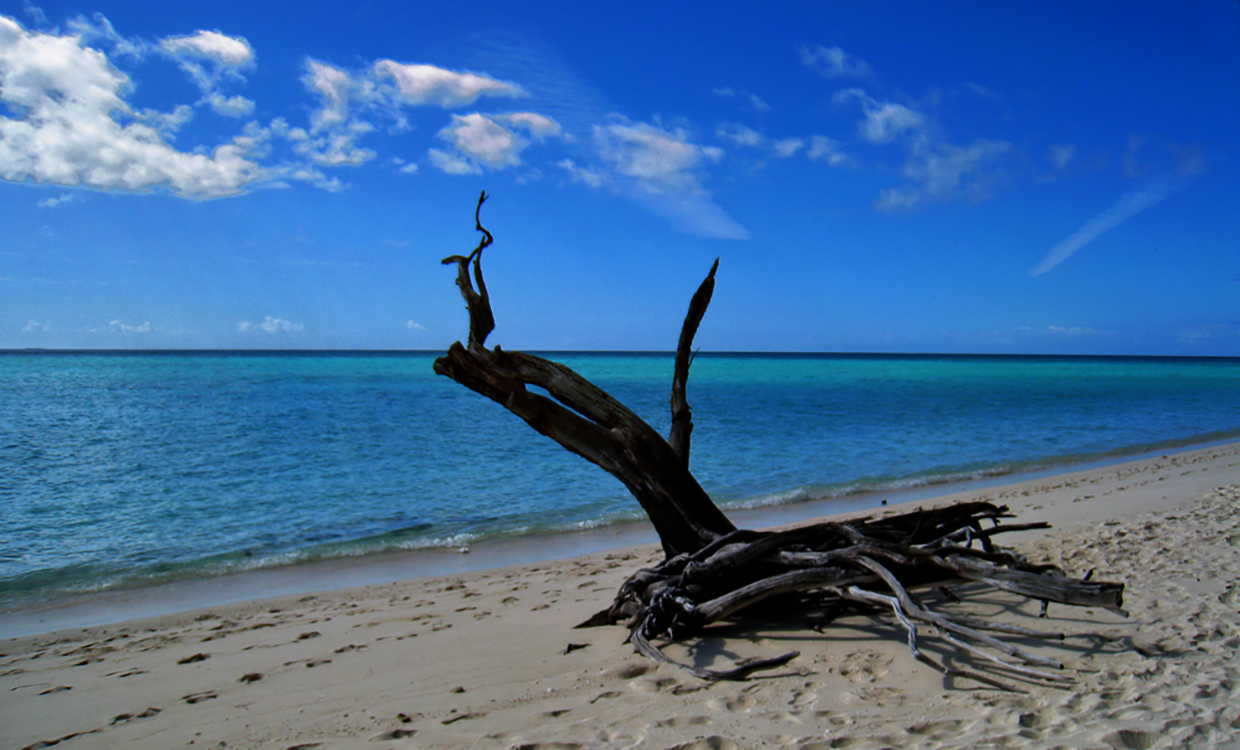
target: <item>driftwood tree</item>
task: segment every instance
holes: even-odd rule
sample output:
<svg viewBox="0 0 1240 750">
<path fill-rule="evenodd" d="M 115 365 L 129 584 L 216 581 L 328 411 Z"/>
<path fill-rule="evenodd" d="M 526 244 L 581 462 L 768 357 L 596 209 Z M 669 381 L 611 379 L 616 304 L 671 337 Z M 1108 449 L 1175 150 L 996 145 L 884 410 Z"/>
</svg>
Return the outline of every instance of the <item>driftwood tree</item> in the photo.
<svg viewBox="0 0 1240 750">
<path fill-rule="evenodd" d="M 1004 675 L 1053 682 L 1069 679 L 1045 670 L 1063 666 L 998 636 L 1059 638 L 1063 635 L 931 608 L 916 594 L 933 589 L 955 599 L 948 585 L 974 581 L 1041 601 L 1044 615 L 1048 602 L 1105 608 L 1121 612 L 1123 584 L 1070 578 L 1055 566 L 1037 565 L 992 541 L 1001 532 L 1047 527 L 1047 523 L 1003 524 L 1008 508 L 982 502 L 846 521 L 830 521 L 784 531 L 738 530 L 716 506 L 688 470 L 692 415 L 686 395 L 693 339 L 713 293 L 717 260 L 692 298 L 679 336 L 671 392 L 671 429 L 666 439 L 622 404 L 566 366 L 532 355 L 484 345 L 495 323 L 481 266 L 482 254 L 494 239 L 479 220 L 486 195 L 480 194 L 474 220 L 482 239 L 470 254 L 449 256 L 442 263 L 457 266 L 457 283 L 470 315 L 468 343 L 454 343 L 433 370 L 500 404 L 542 434 L 614 475 L 631 491 L 653 524 L 667 557 L 658 566 L 637 571 L 621 587 L 612 605 L 581 626 L 626 623 L 635 648 L 650 658 L 675 664 L 651 640 L 691 638 L 710 624 L 764 611 L 811 608 L 829 615 L 851 609 L 872 612 L 890 611 L 904 630 L 913 655 L 947 673 L 965 674 L 1001 686 L 993 676 L 935 661 L 918 648 L 921 631 L 928 630 Z M 756 671 L 782 666 L 800 654 L 792 652 L 776 658 L 745 662 L 730 670 L 718 671 L 677 664 L 703 679 L 742 679 Z M 551 397 L 530 391 L 527 386 L 539 387 Z"/>
</svg>

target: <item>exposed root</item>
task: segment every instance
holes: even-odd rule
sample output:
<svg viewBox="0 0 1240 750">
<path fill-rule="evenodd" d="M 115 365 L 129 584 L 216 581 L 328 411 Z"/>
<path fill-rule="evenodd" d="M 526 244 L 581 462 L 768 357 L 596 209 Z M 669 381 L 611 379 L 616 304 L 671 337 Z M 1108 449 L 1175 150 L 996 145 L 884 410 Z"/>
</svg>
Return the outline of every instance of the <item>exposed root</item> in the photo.
<svg viewBox="0 0 1240 750">
<path fill-rule="evenodd" d="M 612 606 L 581 625 L 628 623 L 636 650 L 650 658 L 678 666 L 705 680 L 734 680 L 787 664 L 797 653 L 745 663 L 734 669 L 718 671 L 677 663 L 650 642 L 655 638 L 679 640 L 696 636 L 705 626 L 756 610 L 759 603 L 777 598 L 800 608 L 832 612 L 845 601 L 878 611 L 889 610 L 906 633 L 911 655 L 946 674 L 969 677 L 997 687 L 1013 688 L 993 676 L 947 666 L 927 656 L 919 644 L 925 630 L 994 670 L 1022 679 L 1062 685 L 1073 678 L 1045 670 L 1064 668 L 1061 663 L 1010 643 L 996 634 L 1026 638 L 1062 639 L 1064 635 L 958 613 L 937 612 L 917 599 L 910 590 L 936 590 L 957 582 L 979 582 L 1041 601 L 1100 607 L 1121 613 L 1123 584 L 1070 578 L 1054 566 L 1036 565 L 1016 553 L 993 544 L 992 537 L 1005 531 L 1045 528 L 1046 524 L 1000 525 L 1008 508 L 975 501 L 933 510 L 843 522 L 827 522 L 782 532 L 735 531 L 691 555 L 680 555 L 632 575 L 622 586 Z M 981 521 L 988 519 L 994 525 L 982 531 Z"/>
</svg>

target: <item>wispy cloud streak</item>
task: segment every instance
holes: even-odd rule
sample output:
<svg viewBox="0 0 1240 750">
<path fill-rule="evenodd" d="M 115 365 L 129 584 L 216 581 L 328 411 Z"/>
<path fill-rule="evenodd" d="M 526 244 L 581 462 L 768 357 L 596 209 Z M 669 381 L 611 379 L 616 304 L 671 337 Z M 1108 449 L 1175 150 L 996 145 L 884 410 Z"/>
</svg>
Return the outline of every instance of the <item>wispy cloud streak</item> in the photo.
<svg viewBox="0 0 1240 750">
<path fill-rule="evenodd" d="M 1123 196 L 1115 205 L 1091 219 L 1074 233 L 1051 249 L 1037 266 L 1030 271 L 1031 276 L 1039 276 L 1053 269 L 1087 244 L 1139 213 L 1160 202 L 1179 189 L 1180 185 L 1170 182 L 1154 182 L 1142 189 Z"/>
</svg>

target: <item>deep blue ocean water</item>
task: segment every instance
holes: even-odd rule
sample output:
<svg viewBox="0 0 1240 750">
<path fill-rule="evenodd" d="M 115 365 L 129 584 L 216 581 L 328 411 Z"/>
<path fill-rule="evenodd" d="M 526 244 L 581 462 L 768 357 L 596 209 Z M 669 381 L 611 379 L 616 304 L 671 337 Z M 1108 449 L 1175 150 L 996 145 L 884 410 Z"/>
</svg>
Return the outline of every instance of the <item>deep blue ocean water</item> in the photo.
<svg viewBox="0 0 1240 750">
<path fill-rule="evenodd" d="M 457 546 L 488 537 L 550 533 L 640 517 L 640 509 L 617 480 L 537 434 L 501 407 L 432 372 L 432 353 L 41 353 L 0 352 L 0 604 L 41 597 L 400 548 Z M 700 354 L 694 362 L 688 391 L 695 418 L 692 470 L 724 508 L 789 502 L 996 474 L 1240 436 L 1240 359 L 1212 359 Z M 666 434 L 672 361 L 670 354 L 552 354 L 610 392 Z"/>
</svg>

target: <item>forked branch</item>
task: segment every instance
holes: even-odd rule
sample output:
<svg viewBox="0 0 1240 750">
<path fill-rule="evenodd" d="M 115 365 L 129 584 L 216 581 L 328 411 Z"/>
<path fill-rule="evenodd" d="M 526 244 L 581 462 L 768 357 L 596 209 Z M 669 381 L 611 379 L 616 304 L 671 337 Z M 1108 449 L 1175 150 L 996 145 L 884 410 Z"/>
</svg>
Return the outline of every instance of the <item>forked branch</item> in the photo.
<svg viewBox="0 0 1240 750">
<path fill-rule="evenodd" d="M 1008 642 L 999 636 L 1063 638 L 1011 623 L 991 621 L 926 603 L 917 594 L 933 590 L 946 591 L 954 603 L 961 601 L 947 586 L 972 581 L 1043 602 L 1099 607 L 1121 612 L 1123 584 L 1070 578 L 1054 566 L 1037 565 L 992 541 L 1003 532 L 1047 527 L 1042 523 L 1003 525 L 1008 508 L 978 501 L 903 514 L 817 523 L 785 531 L 737 530 L 688 471 L 692 417 L 686 394 L 694 337 L 713 294 L 717 259 L 692 298 L 678 340 L 671 393 L 671 428 L 667 440 L 621 403 L 568 367 L 533 355 L 484 346 L 495 324 L 481 265 L 482 252 L 494 241 L 479 219 L 486 192 L 481 193 L 475 211 L 475 227 L 483 236 L 471 254 L 449 256 L 442 263 L 457 265 L 457 283 L 469 314 L 468 346 L 455 342 L 434 364 L 435 371 L 495 401 L 564 448 L 591 461 L 621 481 L 642 506 L 660 538 L 667 558 L 655 567 L 637 571 L 621 587 L 612 605 L 582 625 L 626 623 L 635 649 L 653 659 L 676 664 L 651 641 L 694 637 L 713 624 L 747 615 L 770 617 L 773 610 L 835 612 L 847 607 L 875 613 L 890 612 L 905 633 L 913 656 L 949 674 L 962 674 L 1002 688 L 1009 685 L 989 674 L 947 666 L 929 657 L 920 645 L 928 633 L 1008 678 L 1057 683 L 1067 678 L 1045 670 L 1060 668 L 1059 663 Z M 754 672 L 782 667 L 798 655 L 792 652 L 775 658 L 745 661 L 725 671 L 678 664 L 703 679 L 744 679 Z"/>
</svg>

